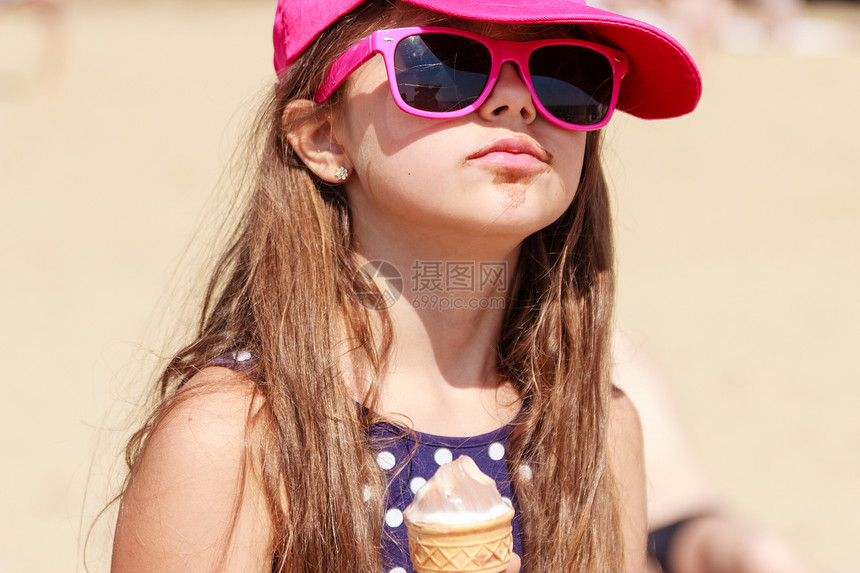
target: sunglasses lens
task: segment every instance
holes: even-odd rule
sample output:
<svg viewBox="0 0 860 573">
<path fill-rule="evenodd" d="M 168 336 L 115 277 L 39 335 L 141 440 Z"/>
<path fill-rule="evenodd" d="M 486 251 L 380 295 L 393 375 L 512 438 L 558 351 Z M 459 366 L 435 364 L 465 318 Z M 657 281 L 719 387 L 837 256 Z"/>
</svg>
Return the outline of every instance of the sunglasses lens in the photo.
<svg viewBox="0 0 860 573">
<path fill-rule="evenodd" d="M 399 42 L 394 53 L 394 64 L 398 89 L 403 100 L 409 107 L 428 112 L 447 112 L 459 110 L 471 104 L 479 97 L 487 83 L 491 66 L 491 54 L 483 44 L 469 38 L 445 33 L 424 33 L 407 37 Z"/>
<path fill-rule="evenodd" d="M 584 46 L 556 45 L 542 47 L 533 51 L 529 59 L 529 70 L 534 88 L 542 104 L 551 115 L 565 122 L 580 126 L 586 126 L 598 124 L 606 117 L 612 100 L 613 72 L 609 60 L 601 53 Z"/>
</svg>

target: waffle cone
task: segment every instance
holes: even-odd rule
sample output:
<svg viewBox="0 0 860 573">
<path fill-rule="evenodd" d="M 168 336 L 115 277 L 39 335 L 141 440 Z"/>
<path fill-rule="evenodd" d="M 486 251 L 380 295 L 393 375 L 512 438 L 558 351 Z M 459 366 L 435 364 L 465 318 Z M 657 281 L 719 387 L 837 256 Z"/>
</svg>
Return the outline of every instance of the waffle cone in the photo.
<svg viewBox="0 0 860 573">
<path fill-rule="evenodd" d="M 511 559 L 513 544 L 511 522 L 515 512 L 511 510 L 502 516 L 481 522 L 455 525 L 414 523 L 407 521 L 410 557 L 416 573 L 434 573 L 456 571 L 466 573 L 499 573 L 505 570 Z"/>
</svg>

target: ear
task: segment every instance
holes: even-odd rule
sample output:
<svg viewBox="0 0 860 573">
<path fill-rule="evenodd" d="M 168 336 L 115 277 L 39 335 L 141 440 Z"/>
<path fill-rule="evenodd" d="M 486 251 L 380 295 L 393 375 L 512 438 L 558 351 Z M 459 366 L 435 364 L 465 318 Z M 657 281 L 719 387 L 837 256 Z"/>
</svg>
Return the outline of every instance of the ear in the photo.
<svg viewBox="0 0 860 573">
<path fill-rule="evenodd" d="M 305 165 L 321 179 L 333 184 L 339 184 L 343 182 L 335 177 L 339 167 L 344 167 L 351 171 L 352 167 L 343 147 L 336 139 L 331 110 L 320 111 L 317 104 L 309 100 L 295 100 L 288 103 L 282 116 L 282 124 L 288 142 Z"/>
</svg>

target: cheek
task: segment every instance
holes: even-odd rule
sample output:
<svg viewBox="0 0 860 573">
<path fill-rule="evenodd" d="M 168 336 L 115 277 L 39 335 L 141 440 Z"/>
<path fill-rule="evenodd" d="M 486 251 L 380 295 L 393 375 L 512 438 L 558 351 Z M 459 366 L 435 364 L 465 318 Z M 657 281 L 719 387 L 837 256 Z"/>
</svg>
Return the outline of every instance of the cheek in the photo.
<svg viewBox="0 0 860 573">
<path fill-rule="evenodd" d="M 580 182 L 584 173 L 585 163 L 586 132 L 573 132 L 565 135 L 557 148 L 562 151 L 555 156 L 555 167 L 560 181 L 561 195 L 559 202 L 555 204 L 557 210 L 556 217 L 561 215 L 570 205 L 578 191 Z"/>
<path fill-rule="evenodd" d="M 456 174 L 458 166 L 458 152 L 445 153 L 439 151 L 452 148 L 451 135 L 445 131 L 450 124 L 446 121 L 416 117 L 397 108 L 385 84 L 383 93 L 366 98 L 361 105 L 355 106 L 350 111 L 346 128 L 345 148 L 360 178 L 371 184 L 381 177 L 420 186 L 437 179 Z"/>
<path fill-rule="evenodd" d="M 386 100 L 391 100 L 387 82 L 387 77 L 381 57 L 377 55 L 348 76 L 341 88 L 341 94 L 334 128 L 336 138 L 351 158 L 358 159 L 364 151 L 362 147 L 370 135 L 386 113 Z"/>
<path fill-rule="evenodd" d="M 585 165 L 585 153 L 587 138 L 586 132 L 574 132 L 561 147 L 564 151 L 561 157 L 556 158 L 560 173 L 567 187 L 571 187 L 575 190 L 578 186 L 582 176 Z"/>
</svg>

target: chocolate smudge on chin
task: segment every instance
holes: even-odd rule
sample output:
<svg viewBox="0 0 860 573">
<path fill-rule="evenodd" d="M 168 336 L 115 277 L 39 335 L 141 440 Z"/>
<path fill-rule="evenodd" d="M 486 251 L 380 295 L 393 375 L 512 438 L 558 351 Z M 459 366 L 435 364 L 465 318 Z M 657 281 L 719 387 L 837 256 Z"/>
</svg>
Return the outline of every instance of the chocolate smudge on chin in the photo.
<svg viewBox="0 0 860 573">
<path fill-rule="evenodd" d="M 500 172 L 495 175 L 493 183 L 501 192 L 505 198 L 505 208 L 514 208 L 521 205 L 525 202 L 527 189 L 531 186 L 535 179 L 545 172 L 536 172 L 528 174 L 524 174 L 518 171 L 507 172 L 509 173 Z"/>
<path fill-rule="evenodd" d="M 513 208 L 518 207 L 525 202 L 527 186 L 521 183 L 502 183 L 497 185 L 505 199 L 505 208 Z"/>
</svg>

